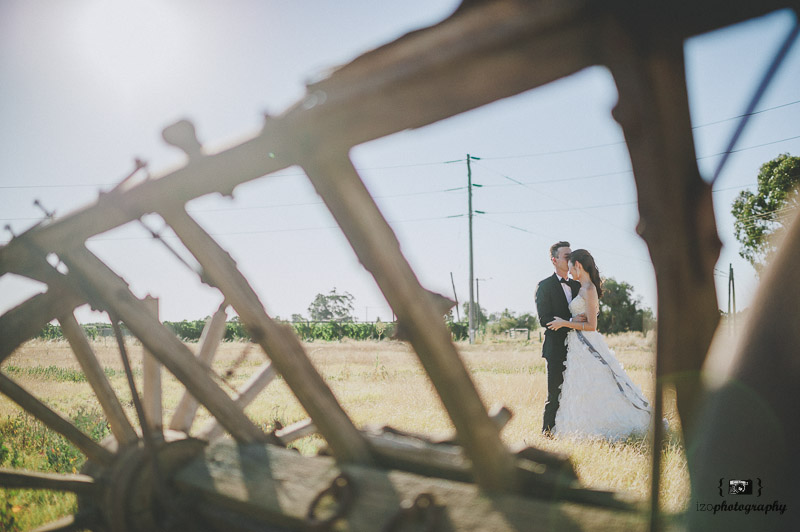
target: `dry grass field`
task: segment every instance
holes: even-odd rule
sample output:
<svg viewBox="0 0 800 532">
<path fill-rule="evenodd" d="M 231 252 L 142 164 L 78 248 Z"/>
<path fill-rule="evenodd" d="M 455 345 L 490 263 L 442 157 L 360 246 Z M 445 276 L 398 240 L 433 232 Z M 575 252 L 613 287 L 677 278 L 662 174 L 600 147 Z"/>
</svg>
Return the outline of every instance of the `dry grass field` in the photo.
<svg viewBox="0 0 800 532">
<path fill-rule="evenodd" d="M 515 414 L 501 435 L 509 445 L 526 444 L 570 454 L 582 484 L 592 488 L 616 490 L 642 500 L 648 496 L 650 474 L 648 442 L 639 439 L 616 443 L 543 438 L 538 432 L 546 391 L 545 366 L 538 337 L 528 341 L 485 339 L 474 345 L 459 343 L 458 348 L 487 406 L 501 402 Z M 307 352 L 357 426 L 384 424 L 416 433 L 438 434 L 453 428 L 413 351 L 407 344 L 393 341 L 307 342 Z M 63 415 L 73 418 L 78 414 L 100 410 L 89 384 L 81 381 L 80 369 L 66 342 L 30 341 L 3 364 L 3 371 Z M 664 510 L 671 513 L 682 511 L 688 502 L 689 488 L 688 475 L 682 446 L 673 429 L 678 426 L 673 402 L 667 399 L 666 414 L 671 426 L 671 436 L 662 456 L 664 476 L 662 500 Z M 630 375 L 652 401 L 653 337 L 632 333 L 609 337 L 608 342 Z M 284 382 L 278 377 L 247 410 L 252 419 L 268 428 L 275 419 L 286 425 L 307 417 Z M 213 367 L 218 375 L 230 374 L 222 385 L 229 390 L 240 386 L 265 359 L 259 347 L 240 343 L 223 343 Z M 100 339 L 92 344 L 132 420 L 136 418 L 116 345 L 111 339 Z M 20 523 L 25 514 L 40 514 L 47 507 L 46 514 L 69 511 L 70 499 L 39 503 L 30 499 L 6 502 L 7 495 L 0 493 L 0 505 L 14 511 Z M 13 420 L 20 420 L 19 408 L 5 397 L 0 397 L 0 435 L 9 449 L 16 441 L 8 435 Z M 168 421 L 182 394 L 183 387 L 164 372 L 164 417 Z M 319 437 L 308 437 L 295 443 L 302 453 L 314 453 L 323 444 Z M 141 387 L 141 347 L 130 339 L 135 374 Z M 44 465 L 16 460 L 19 467 L 47 469 Z M 202 410 L 194 427 L 198 427 L 208 415 Z M 45 521 L 52 515 L 32 517 L 31 523 Z M 197 344 L 187 344 L 194 350 Z"/>
</svg>

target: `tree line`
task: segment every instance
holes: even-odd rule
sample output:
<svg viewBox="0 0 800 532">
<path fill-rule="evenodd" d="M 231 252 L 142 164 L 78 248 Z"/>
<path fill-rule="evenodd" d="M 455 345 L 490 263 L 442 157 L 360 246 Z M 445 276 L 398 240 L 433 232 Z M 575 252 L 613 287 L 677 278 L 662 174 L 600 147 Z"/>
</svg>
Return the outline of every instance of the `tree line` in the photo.
<svg viewBox="0 0 800 532">
<path fill-rule="evenodd" d="M 354 297 L 347 292 L 337 292 L 335 287 L 330 293 L 317 295 L 308 308 L 310 319 L 298 314 L 292 315 L 291 321 L 276 319 L 291 326 L 298 337 L 305 341 L 323 340 L 328 341 L 347 338 L 357 340 L 381 340 L 394 338 L 396 323 L 384 322 L 379 319 L 374 322 L 357 322 L 354 315 Z M 646 331 L 653 328 L 654 320 L 652 310 L 640 308 L 640 301 L 633 296 L 633 287 L 627 283 L 608 278 L 604 282 L 604 294 L 601 300 L 598 324 L 600 330 L 610 334 L 629 331 Z M 530 313 L 517 314 L 507 308 L 498 313 L 487 314 L 485 309 L 477 309 L 477 326 L 478 333 L 499 335 L 511 330 L 522 329 L 533 331 L 540 327 L 536 316 Z M 202 320 L 164 321 L 164 325 L 185 341 L 194 342 L 199 340 L 208 318 Z M 251 341 L 251 335 L 236 315 L 227 322 L 224 337 L 224 341 Z M 454 340 L 466 340 L 469 334 L 467 321 L 454 318 L 452 310 L 442 317 Z M 82 325 L 86 334 L 90 339 L 111 335 L 111 325 L 102 323 Z M 64 338 L 59 325 L 47 324 L 36 337 L 50 340 Z M 464 316 L 468 316 L 469 304 L 464 303 Z"/>
</svg>

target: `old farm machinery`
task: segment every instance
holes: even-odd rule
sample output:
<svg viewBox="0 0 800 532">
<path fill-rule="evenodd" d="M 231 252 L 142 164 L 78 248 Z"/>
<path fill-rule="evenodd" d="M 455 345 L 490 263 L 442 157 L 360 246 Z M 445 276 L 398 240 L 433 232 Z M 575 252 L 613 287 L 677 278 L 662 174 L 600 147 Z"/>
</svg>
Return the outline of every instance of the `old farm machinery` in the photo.
<svg viewBox="0 0 800 532">
<path fill-rule="evenodd" d="M 737 528 L 742 522 L 689 511 L 681 521 L 663 524 L 653 506 L 630 504 L 613 494 L 581 488 L 567 458 L 533 448 L 512 452 L 499 439 L 504 411 L 489 413 L 483 405 L 441 319 L 442 301 L 421 286 L 349 158 L 350 147 L 409 128 L 417 128 L 554 81 L 593 65 L 607 65 L 616 82 L 620 101 L 612 113 L 623 129 L 633 165 L 640 212 L 639 232 L 649 246 L 658 286 L 657 378 L 675 386 L 694 488 L 710 486 L 745 469 L 768 480 L 771 495 L 796 511 L 759 521 L 758 529 L 798 529 L 796 483 L 800 462 L 792 451 L 800 441 L 797 418 L 800 330 L 796 325 L 800 286 L 783 284 L 777 274 L 800 265 L 800 223 L 793 226 L 772 271 L 763 279 L 748 334 L 742 342 L 726 386 L 706 394 L 698 377 L 719 318 L 712 274 L 719 250 L 710 187 L 697 170 L 684 74 L 683 41 L 688 37 L 798 4 L 790 1 L 733 2 L 702 0 L 666 2 L 566 0 L 465 1 L 451 17 L 363 55 L 308 88 L 306 97 L 279 117 L 267 117 L 260 133 L 219 153 L 205 153 L 187 121 L 164 130 L 165 139 L 188 153 L 187 163 L 179 169 L 136 184 L 126 180 L 87 207 L 58 219 L 44 221 L 0 247 L 0 274 L 12 273 L 46 283 L 47 289 L 0 317 L 0 362 L 52 320 L 57 318 L 113 429 L 113 438 L 99 445 L 4 374 L 0 374 L 0 391 L 76 445 L 89 459 L 80 475 L 53 475 L 14 470 L 0 470 L 0 487 L 67 490 L 79 494 L 79 513 L 50 525 L 49 530 L 493 530 L 613 530 Z M 272 319 L 230 256 L 185 210 L 186 202 L 211 193 L 230 195 L 239 184 L 264 178 L 291 165 L 301 166 L 342 229 L 361 263 L 374 277 L 438 393 L 457 432 L 452 441 L 434 442 L 414 435 L 360 431 L 346 414 L 290 329 Z M 270 360 L 233 398 L 205 370 L 224 327 L 224 307 L 208 321 L 198 358 L 157 320 L 148 301 L 135 297 L 124 280 L 84 246 L 88 238 L 155 213 L 163 218 L 202 267 L 201 280 L 221 292 Z M 125 414 L 72 312 L 87 303 L 108 313 L 118 330 L 122 322 L 158 362 L 184 384 L 187 392 L 166 428 L 161 428 L 159 386 L 145 374 L 143 398 L 129 379 L 141 427 L 138 431 Z M 310 417 L 308 423 L 265 434 L 244 413 L 243 408 L 277 374 L 281 375 Z M 328 456 L 304 457 L 283 448 L 287 441 L 312 429 L 327 443 Z M 198 403 L 215 417 L 212 423 L 195 434 L 188 434 Z M 662 428 L 655 423 L 654 448 L 658 449 Z M 653 461 L 653 486 L 658 486 L 659 464 Z M 655 416 L 661 415 L 661 393 L 656 393 Z M 52 255 L 67 267 L 54 268 Z"/>
</svg>

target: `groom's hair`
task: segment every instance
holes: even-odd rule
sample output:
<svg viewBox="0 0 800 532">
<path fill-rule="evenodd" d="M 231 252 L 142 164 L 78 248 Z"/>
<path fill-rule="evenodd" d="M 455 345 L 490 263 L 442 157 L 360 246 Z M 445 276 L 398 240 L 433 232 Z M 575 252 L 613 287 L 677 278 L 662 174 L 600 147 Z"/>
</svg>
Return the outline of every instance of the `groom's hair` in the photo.
<svg viewBox="0 0 800 532">
<path fill-rule="evenodd" d="M 552 258 L 556 258 L 557 257 L 558 249 L 562 247 L 569 247 L 571 246 L 569 242 L 565 241 L 560 241 L 553 244 L 550 248 L 550 254 Z"/>
</svg>

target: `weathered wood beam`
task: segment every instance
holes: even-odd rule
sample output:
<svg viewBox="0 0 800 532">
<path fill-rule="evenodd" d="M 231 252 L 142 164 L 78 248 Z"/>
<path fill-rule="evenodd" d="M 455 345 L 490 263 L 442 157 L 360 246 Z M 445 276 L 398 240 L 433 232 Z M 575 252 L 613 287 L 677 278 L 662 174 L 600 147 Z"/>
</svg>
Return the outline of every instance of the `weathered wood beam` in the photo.
<svg viewBox="0 0 800 532">
<path fill-rule="evenodd" d="M 81 431 L 71 422 L 58 414 L 4 374 L 0 373 L 0 391 L 51 429 L 61 434 L 70 441 L 90 459 L 102 465 L 108 466 L 112 463 L 114 455 Z"/>
<path fill-rule="evenodd" d="M 206 322 L 199 341 L 199 350 L 197 356 L 197 361 L 202 367 L 209 368 L 219 345 L 225 335 L 226 321 L 227 317 L 226 312 L 227 302 L 224 301 L 210 319 Z M 180 400 L 169 425 L 170 429 L 188 433 L 194 421 L 198 406 L 198 402 L 187 389 Z"/>
<path fill-rule="evenodd" d="M 237 312 L 253 338 L 262 347 L 303 407 L 315 423 L 320 433 L 327 441 L 333 454 L 342 461 L 369 463 L 371 458 L 368 446 L 311 362 L 290 326 L 278 324 L 269 317 L 255 292 L 237 267 L 235 262 L 203 228 L 181 209 L 160 213 L 189 250 L 202 265 L 204 277 L 221 291 L 226 299 Z"/>
<path fill-rule="evenodd" d="M 101 304 L 107 311 L 123 321 L 131 331 L 153 355 L 187 387 L 190 391 L 225 427 L 237 441 L 248 442 L 271 440 L 270 436 L 263 433 L 241 410 L 234 402 L 213 380 L 206 370 L 197 364 L 191 351 L 181 342 L 151 314 L 145 302 L 135 297 L 128 287 L 127 283 L 84 247 L 78 247 L 61 256 L 73 275 L 78 276 L 80 287 L 91 294 L 91 299 Z"/>
<path fill-rule="evenodd" d="M 670 381 L 676 385 L 678 410 L 691 444 L 692 413 L 697 401 L 700 370 L 719 320 L 719 314 L 713 272 L 721 246 L 716 229 L 710 185 L 703 180 L 697 167 L 689 111 L 682 42 L 678 40 L 666 42 L 632 37 L 638 34 L 610 22 L 606 31 L 607 59 L 619 91 L 619 101 L 613 115 L 621 125 L 628 145 L 636 183 L 640 217 L 637 230 L 648 246 L 655 270 L 658 293 L 657 315 L 658 321 L 656 375 L 661 382 Z M 656 406 L 660 406 L 661 396 L 656 394 Z M 661 424 L 656 422 L 656 431 L 661 430 Z"/>
<path fill-rule="evenodd" d="M 174 480 L 177 489 L 196 502 L 196 510 L 203 515 L 215 516 L 217 509 L 230 512 L 265 527 L 269 525 L 301 530 L 308 526 L 307 515 L 314 498 L 342 472 L 349 476 L 353 502 L 343 519 L 348 530 L 357 531 L 385 530 L 405 501 L 409 503 L 422 493 L 430 494 L 440 513 L 438 521 L 431 529 L 439 531 L 489 530 L 493 532 L 571 530 L 615 531 L 619 530 L 646 531 L 646 514 L 558 500 L 554 497 L 523 497 L 518 495 L 488 493 L 471 484 L 430 478 L 412 473 L 337 463 L 330 457 L 303 457 L 292 451 L 266 445 L 236 446 L 224 440 L 208 447 L 204 455 L 180 470 Z M 234 521 L 222 520 L 212 529 L 233 532 L 258 529 L 241 527 Z"/>
<path fill-rule="evenodd" d="M 89 343 L 82 328 L 71 312 L 59 317 L 64 336 L 68 341 L 82 370 L 96 395 L 101 406 L 110 424 L 110 428 L 120 447 L 138 442 L 138 436 L 127 417 L 118 398 L 110 384 Z"/>
<path fill-rule="evenodd" d="M 373 276 L 396 315 L 436 389 L 457 431 L 459 440 L 472 463 L 477 481 L 485 488 L 499 490 L 513 488 L 513 459 L 501 441 L 497 427 L 492 423 L 471 379 L 452 342 L 441 313 L 436 310 L 428 293 L 420 284 L 401 251 L 397 239 L 361 180 L 346 153 L 326 153 L 322 146 L 306 147 L 306 153 L 299 155 L 298 160 L 337 221 L 362 264 Z"/>
</svg>

